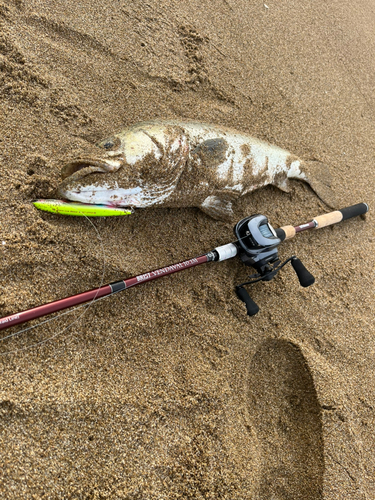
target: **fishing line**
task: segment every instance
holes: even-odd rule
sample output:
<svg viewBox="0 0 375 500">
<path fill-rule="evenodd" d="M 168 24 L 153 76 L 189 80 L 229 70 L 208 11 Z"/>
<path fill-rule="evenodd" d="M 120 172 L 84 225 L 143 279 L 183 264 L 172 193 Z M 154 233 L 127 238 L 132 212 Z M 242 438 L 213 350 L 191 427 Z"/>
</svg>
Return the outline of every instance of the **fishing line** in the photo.
<svg viewBox="0 0 375 500">
<path fill-rule="evenodd" d="M 109 296 L 100 297 L 99 299 L 94 299 L 88 304 L 83 304 L 75 307 L 73 310 L 65 312 L 55 317 L 32 326 L 21 331 L 3 338 L 0 340 L 4 340 L 18 334 L 23 333 L 27 331 L 59 318 L 64 315 L 74 311 L 78 309 L 86 307 L 86 311 L 83 312 L 81 316 L 80 316 L 65 328 L 54 335 L 42 341 L 36 343 L 24 348 L 20 348 L 13 351 L 7 351 L 0 354 L 0 356 L 5 355 L 12 354 L 30 349 L 48 342 L 63 333 L 68 329 L 84 315 L 95 300 L 95 304 L 102 300 L 110 297 L 115 295 L 121 291 L 121 290 L 113 293 Z"/>
<path fill-rule="evenodd" d="M 98 299 L 96 298 L 99 292 L 100 287 L 104 284 L 105 266 L 105 254 L 103 242 L 98 230 L 91 220 L 87 216 L 81 212 L 82 216 L 86 218 L 90 223 L 94 229 L 100 242 L 103 260 L 103 265 L 101 281 L 98 290 L 96 294 L 89 304 L 83 304 L 76 307 L 70 310 L 64 312 L 52 318 L 50 318 L 37 324 L 13 333 L 7 336 L 0 339 L 1 342 L 7 339 L 14 337 L 55 320 L 61 317 L 71 313 L 81 308 L 85 308 L 81 315 L 73 321 L 65 328 L 54 335 L 42 341 L 36 343 L 24 348 L 17 349 L 13 351 L 7 351 L 0 354 L 0 356 L 8 354 L 12 354 L 21 351 L 27 350 L 37 346 L 45 343 L 55 338 L 66 331 L 83 317 L 94 302 L 97 302 L 108 297 L 106 296 L 102 297 Z"/>
</svg>

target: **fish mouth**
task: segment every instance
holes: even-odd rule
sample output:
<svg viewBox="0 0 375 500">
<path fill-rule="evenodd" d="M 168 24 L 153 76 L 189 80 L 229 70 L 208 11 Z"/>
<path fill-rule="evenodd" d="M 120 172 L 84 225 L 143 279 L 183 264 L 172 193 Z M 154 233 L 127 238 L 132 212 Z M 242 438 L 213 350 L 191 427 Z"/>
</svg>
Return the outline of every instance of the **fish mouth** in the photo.
<svg viewBox="0 0 375 500">
<path fill-rule="evenodd" d="M 84 203 L 122 207 L 135 207 L 142 206 L 142 188 L 140 187 L 128 188 L 130 189 L 119 188 L 116 184 L 112 186 L 108 185 L 104 181 L 103 185 L 82 185 L 79 183 L 70 183 L 69 177 L 58 186 L 58 193 L 65 199 L 72 201 Z"/>
<path fill-rule="evenodd" d="M 76 179 L 81 178 L 91 173 L 96 172 L 100 172 L 104 173 L 109 172 L 114 172 L 118 170 L 121 166 L 121 159 L 115 160 L 108 160 L 88 158 L 80 158 L 71 161 L 64 165 L 61 171 L 61 176 L 63 180 L 69 177 L 73 177 Z"/>
</svg>

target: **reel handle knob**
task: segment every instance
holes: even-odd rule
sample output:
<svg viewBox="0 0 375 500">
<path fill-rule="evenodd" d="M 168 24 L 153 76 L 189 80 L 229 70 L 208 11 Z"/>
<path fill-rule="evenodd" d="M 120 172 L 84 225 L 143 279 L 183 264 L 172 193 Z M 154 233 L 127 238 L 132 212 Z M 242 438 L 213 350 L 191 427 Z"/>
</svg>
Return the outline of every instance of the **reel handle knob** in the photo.
<svg viewBox="0 0 375 500">
<path fill-rule="evenodd" d="M 247 311 L 248 316 L 253 316 L 258 313 L 259 309 L 258 305 L 251 299 L 248 293 L 243 287 L 237 285 L 236 289 L 236 293 L 239 299 L 245 303 Z"/>
<path fill-rule="evenodd" d="M 310 273 L 309 272 L 298 258 L 294 256 L 291 260 L 291 263 L 296 273 L 299 280 L 301 286 L 306 287 L 310 286 L 311 285 L 315 282 L 315 280 L 314 276 Z"/>
</svg>

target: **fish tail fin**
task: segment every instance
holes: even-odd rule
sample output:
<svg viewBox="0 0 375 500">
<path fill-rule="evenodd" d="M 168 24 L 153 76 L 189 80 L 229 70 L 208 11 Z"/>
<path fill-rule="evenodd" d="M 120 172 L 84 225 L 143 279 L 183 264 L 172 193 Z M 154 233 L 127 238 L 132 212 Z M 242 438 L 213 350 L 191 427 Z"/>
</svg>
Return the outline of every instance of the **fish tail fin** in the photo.
<svg viewBox="0 0 375 500">
<path fill-rule="evenodd" d="M 305 180 L 322 201 L 331 208 L 337 208 L 337 199 L 331 187 L 331 183 L 332 177 L 328 166 L 319 160 L 312 160 L 310 161 L 304 161 L 301 167 L 306 176 Z"/>
</svg>

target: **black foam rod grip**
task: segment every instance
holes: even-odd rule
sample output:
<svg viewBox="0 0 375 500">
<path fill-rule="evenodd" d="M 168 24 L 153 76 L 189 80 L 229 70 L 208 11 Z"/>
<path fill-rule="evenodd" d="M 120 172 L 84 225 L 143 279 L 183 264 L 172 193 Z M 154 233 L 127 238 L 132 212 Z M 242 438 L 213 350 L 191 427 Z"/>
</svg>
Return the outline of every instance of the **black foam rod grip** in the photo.
<svg viewBox="0 0 375 500">
<path fill-rule="evenodd" d="M 291 261 L 291 263 L 296 273 L 300 283 L 302 287 L 307 287 L 311 285 L 315 282 L 315 280 L 314 276 L 310 273 L 309 272 L 302 263 L 297 257 L 294 257 Z"/>
<path fill-rule="evenodd" d="M 245 303 L 248 316 L 252 316 L 258 313 L 259 309 L 258 305 L 251 299 L 247 291 L 242 287 L 236 287 L 236 293 L 239 299 Z"/>
<path fill-rule="evenodd" d="M 360 203 L 355 205 L 341 209 L 338 211 L 341 212 L 343 216 L 343 220 L 349 219 L 349 218 L 364 214 L 368 211 L 369 207 L 366 203 Z"/>
</svg>

